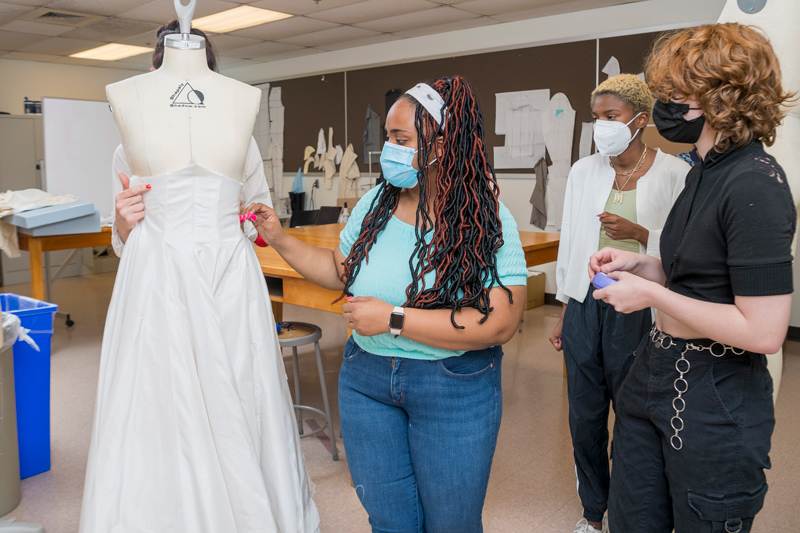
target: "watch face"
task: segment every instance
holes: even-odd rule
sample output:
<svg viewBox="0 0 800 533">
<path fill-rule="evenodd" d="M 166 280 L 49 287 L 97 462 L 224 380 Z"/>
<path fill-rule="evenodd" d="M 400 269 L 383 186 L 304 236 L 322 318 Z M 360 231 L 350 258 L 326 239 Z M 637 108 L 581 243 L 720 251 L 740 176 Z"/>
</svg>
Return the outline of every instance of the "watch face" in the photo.
<svg viewBox="0 0 800 533">
<path fill-rule="evenodd" d="M 390 316 L 389 326 L 393 329 L 402 329 L 404 322 L 404 315 L 399 313 L 392 313 Z"/>
</svg>

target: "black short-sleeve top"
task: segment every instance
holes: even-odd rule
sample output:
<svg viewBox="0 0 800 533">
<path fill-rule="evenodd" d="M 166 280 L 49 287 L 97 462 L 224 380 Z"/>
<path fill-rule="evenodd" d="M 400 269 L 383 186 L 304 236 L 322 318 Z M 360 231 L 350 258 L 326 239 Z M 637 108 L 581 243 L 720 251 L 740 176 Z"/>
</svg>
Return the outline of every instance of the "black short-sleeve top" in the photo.
<svg viewBox="0 0 800 533">
<path fill-rule="evenodd" d="M 704 160 L 696 165 L 687 176 L 685 188 L 676 201 L 663 228 L 660 244 L 662 264 L 670 290 L 695 299 L 717 303 L 732 304 L 735 296 L 764 296 L 792 293 L 792 243 L 796 222 L 795 207 L 784 172 L 772 156 L 765 152 L 762 143 L 755 141 L 742 148 L 732 147 L 722 153 L 711 150 Z"/>
</svg>

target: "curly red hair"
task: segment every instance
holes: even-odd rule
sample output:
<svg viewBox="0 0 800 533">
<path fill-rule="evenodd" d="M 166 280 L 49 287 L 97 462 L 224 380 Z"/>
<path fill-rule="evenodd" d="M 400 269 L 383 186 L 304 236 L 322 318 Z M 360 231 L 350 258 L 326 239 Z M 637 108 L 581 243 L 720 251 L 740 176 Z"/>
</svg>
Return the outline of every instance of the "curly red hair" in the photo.
<svg viewBox="0 0 800 533">
<path fill-rule="evenodd" d="M 784 91 L 779 61 L 767 37 L 756 27 L 733 23 L 704 25 L 668 33 L 658 39 L 646 62 L 645 72 L 650 88 L 660 100 L 667 101 L 676 94 L 696 99 L 712 130 L 730 134 L 717 145 L 717 149 L 724 150 L 731 144 L 743 146 L 756 139 L 771 147 L 775 140 L 776 128 L 786 115 L 786 105 L 793 101 L 794 94 Z"/>
</svg>

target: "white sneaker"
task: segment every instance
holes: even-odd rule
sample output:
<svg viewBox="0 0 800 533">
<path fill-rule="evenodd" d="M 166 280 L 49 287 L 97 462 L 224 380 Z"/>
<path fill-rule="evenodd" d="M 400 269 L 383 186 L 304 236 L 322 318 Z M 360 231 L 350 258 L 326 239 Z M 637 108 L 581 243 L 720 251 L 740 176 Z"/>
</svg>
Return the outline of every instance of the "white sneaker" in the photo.
<svg viewBox="0 0 800 533">
<path fill-rule="evenodd" d="M 604 516 L 602 522 L 602 529 L 597 529 L 588 524 L 588 522 L 584 517 L 576 524 L 576 528 L 573 533 L 609 533 L 607 522 L 607 517 Z"/>
</svg>

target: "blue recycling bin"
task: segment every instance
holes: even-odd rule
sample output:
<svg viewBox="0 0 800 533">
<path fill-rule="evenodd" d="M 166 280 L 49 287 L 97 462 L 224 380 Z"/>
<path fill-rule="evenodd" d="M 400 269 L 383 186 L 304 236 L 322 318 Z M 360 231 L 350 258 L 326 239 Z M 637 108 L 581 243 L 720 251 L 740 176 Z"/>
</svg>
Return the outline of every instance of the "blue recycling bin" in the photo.
<svg viewBox="0 0 800 533">
<path fill-rule="evenodd" d="M 3 311 L 19 316 L 22 328 L 30 330 L 29 335 L 39 347 L 39 352 L 23 341 L 15 342 L 13 349 L 20 469 L 20 478 L 24 479 L 50 470 L 51 464 L 50 433 L 50 362 L 54 315 L 57 309 L 57 305 L 14 294 L 0 294 L 0 303 Z"/>
</svg>

